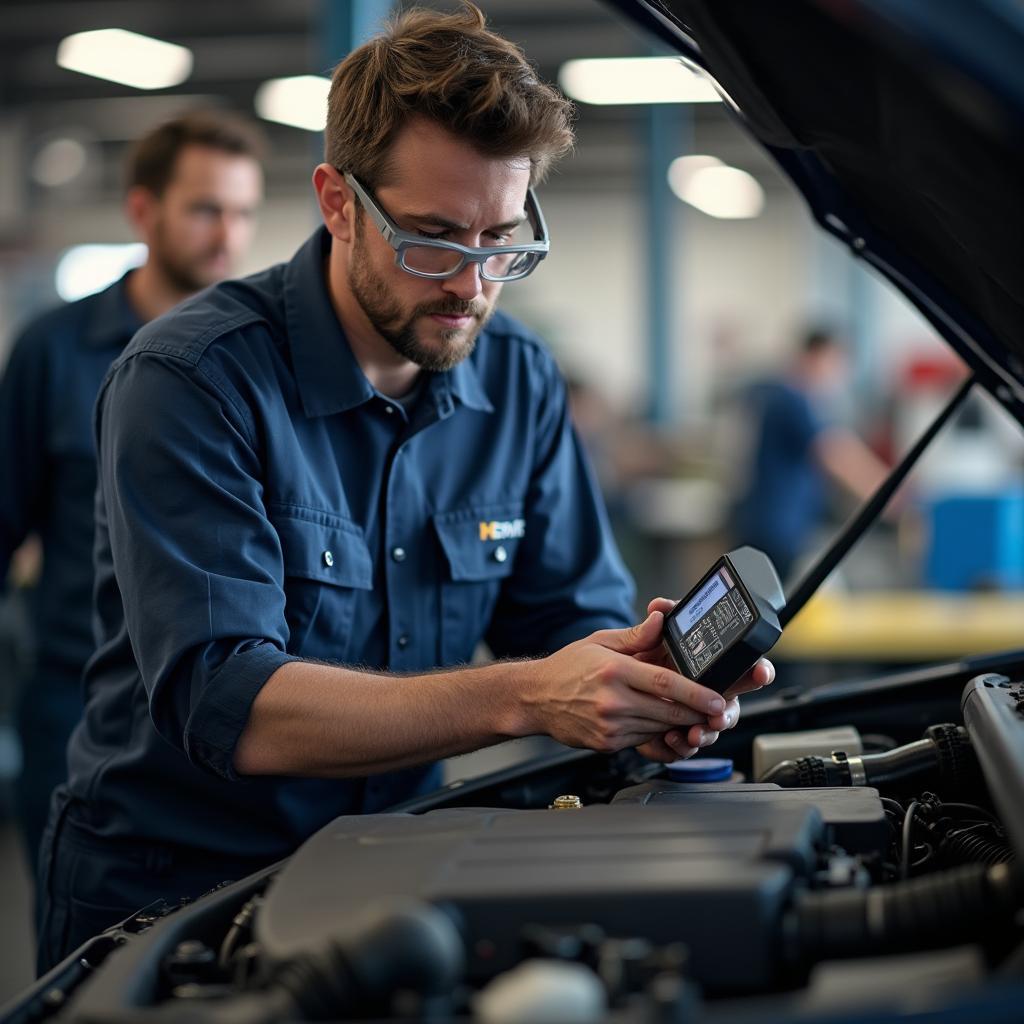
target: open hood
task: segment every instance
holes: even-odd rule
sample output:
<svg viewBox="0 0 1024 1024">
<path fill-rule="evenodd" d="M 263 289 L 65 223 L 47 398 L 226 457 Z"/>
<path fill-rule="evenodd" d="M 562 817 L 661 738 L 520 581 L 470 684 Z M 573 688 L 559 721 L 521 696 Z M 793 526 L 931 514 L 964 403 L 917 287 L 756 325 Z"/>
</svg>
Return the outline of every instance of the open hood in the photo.
<svg viewBox="0 0 1024 1024">
<path fill-rule="evenodd" d="M 774 0 L 610 0 L 624 15 L 657 35 L 692 66 L 712 78 L 744 127 L 772 156 L 805 197 L 817 221 L 901 290 L 976 373 L 978 381 L 1024 425 L 1024 6 L 1012 0 Z"/>
</svg>

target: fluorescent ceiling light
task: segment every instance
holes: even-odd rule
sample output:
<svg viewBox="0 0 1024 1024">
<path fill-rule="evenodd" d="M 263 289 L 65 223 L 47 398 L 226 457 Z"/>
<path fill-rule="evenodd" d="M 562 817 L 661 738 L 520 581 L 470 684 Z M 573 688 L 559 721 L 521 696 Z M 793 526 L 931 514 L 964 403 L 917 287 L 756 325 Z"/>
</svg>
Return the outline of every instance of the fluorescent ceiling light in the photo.
<svg viewBox="0 0 1024 1024">
<path fill-rule="evenodd" d="M 189 77 L 193 64 L 193 55 L 187 48 L 122 29 L 90 30 L 65 37 L 58 46 L 57 63 L 61 67 L 95 77 L 142 89 L 159 89 L 177 85 Z"/>
<path fill-rule="evenodd" d="M 66 250 L 58 263 L 55 274 L 55 283 L 58 294 L 64 300 L 70 302 L 98 291 L 113 283 L 131 268 L 141 265 L 147 257 L 147 247 L 141 243 L 123 244 L 85 244 L 74 246 Z"/>
<path fill-rule="evenodd" d="M 254 103 L 257 113 L 264 119 L 312 131 L 323 131 L 326 125 L 328 92 L 330 87 L 330 80 L 324 77 L 309 75 L 273 79 L 263 83 L 256 92 Z"/>
<path fill-rule="evenodd" d="M 585 103 L 607 105 L 614 104 L 691 103 L 718 102 L 721 98 L 708 80 L 689 70 L 679 59 L 671 57 L 579 59 L 563 63 L 558 75 L 559 84 L 567 96 Z"/>
<path fill-rule="evenodd" d="M 764 191 L 755 178 L 746 172 L 717 162 L 688 168 L 681 164 L 674 175 L 670 167 L 676 167 L 678 161 L 670 166 L 669 183 L 676 195 L 684 201 L 710 216 L 727 219 L 755 218 L 762 210 L 764 203 Z"/>
</svg>

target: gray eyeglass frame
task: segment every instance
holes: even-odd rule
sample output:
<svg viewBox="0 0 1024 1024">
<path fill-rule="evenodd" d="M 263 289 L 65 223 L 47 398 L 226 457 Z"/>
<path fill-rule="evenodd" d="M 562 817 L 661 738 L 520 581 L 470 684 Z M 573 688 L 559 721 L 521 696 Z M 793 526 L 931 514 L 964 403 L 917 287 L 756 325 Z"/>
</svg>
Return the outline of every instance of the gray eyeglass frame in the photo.
<svg viewBox="0 0 1024 1024">
<path fill-rule="evenodd" d="M 551 249 L 546 223 L 532 187 L 527 190 L 526 212 L 534 227 L 535 242 L 509 246 L 471 247 L 443 240 L 426 238 L 400 229 L 370 194 L 351 173 L 344 172 L 344 177 L 380 231 L 385 241 L 394 249 L 396 265 L 409 274 L 433 280 L 443 280 L 451 278 L 463 271 L 467 263 L 477 263 L 482 280 L 501 283 L 523 279 L 533 272 Z M 453 270 L 441 273 L 429 273 L 408 267 L 404 261 L 404 252 L 411 247 L 435 248 L 457 253 L 461 258 L 460 263 Z M 496 278 L 485 272 L 485 261 L 497 255 L 529 253 L 536 257 L 520 275 Z"/>
</svg>

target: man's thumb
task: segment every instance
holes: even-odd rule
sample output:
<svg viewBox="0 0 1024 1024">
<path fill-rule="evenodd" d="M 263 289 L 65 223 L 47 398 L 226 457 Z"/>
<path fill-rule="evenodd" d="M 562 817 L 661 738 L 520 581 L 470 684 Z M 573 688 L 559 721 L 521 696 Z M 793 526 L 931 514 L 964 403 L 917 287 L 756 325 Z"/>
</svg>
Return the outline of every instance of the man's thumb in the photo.
<svg viewBox="0 0 1024 1024">
<path fill-rule="evenodd" d="M 646 619 L 636 625 L 624 629 L 603 631 L 597 636 L 602 646 L 622 654 L 630 655 L 647 651 L 657 646 L 661 639 L 661 633 L 664 617 L 662 612 L 655 611 L 650 613 Z"/>
</svg>

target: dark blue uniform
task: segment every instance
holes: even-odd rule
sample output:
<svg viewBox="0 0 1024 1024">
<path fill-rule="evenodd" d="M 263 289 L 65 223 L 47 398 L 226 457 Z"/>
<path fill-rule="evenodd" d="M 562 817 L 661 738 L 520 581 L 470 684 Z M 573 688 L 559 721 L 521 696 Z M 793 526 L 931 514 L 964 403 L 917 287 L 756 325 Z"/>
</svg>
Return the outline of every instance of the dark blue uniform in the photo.
<svg viewBox="0 0 1024 1024">
<path fill-rule="evenodd" d="M 16 788 L 17 809 L 30 862 L 34 868 L 52 789 L 66 778 L 66 741 L 82 713 L 81 672 L 94 647 L 91 627 L 93 572 L 93 510 L 96 476 L 92 415 L 97 392 L 110 365 L 142 323 L 129 304 L 123 279 L 106 290 L 54 310 L 34 321 L 17 339 L 0 383 L 0 584 L 6 578 L 12 553 L 30 532 L 38 533 L 44 549 L 42 579 L 30 596 L 36 663 L 19 696 L 17 716 L 23 751 L 23 769 Z"/>
<path fill-rule="evenodd" d="M 745 397 L 756 437 L 754 456 L 748 477 L 747 490 L 734 507 L 732 527 L 737 541 L 757 547 L 769 554 L 784 581 L 790 573 L 794 563 L 806 550 L 824 516 L 827 491 L 825 475 L 813 451 L 814 442 L 826 426 L 807 394 L 784 380 L 766 380 L 752 386 Z"/>
<path fill-rule="evenodd" d="M 42 952 L 44 964 L 97 930 L 156 897 L 188 895 L 287 855 L 307 836 L 337 815 L 380 810 L 439 783 L 438 769 L 429 766 L 356 780 L 237 779 L 232 757 L 254 699 L 273 671 L 293 659 L 320 659 L 400 673 L 465 663 L 483 638 L 498 657 L 548 653 L 596 629 L 633 622 L 632 585 L 613 544 L 594 482 L 569 420 L 564 388 L 551 357 L 521 325 L 498 313 L 489 322 L 471 356 L 449 372 L 430 375 L 411 409 L 376 392 L 358 366 L 329 301 L 323 271 L 330 236 L 321 228 L 288 264 L 209 290 L 144 328 L 113 367 L 96 405 L 100 482 L 97 504 L 97 606 L 101 644 L 86 673 L 87 712 L 70 745 L 70 785 L 51 815 L 50 905 Z"/>
</svg>

